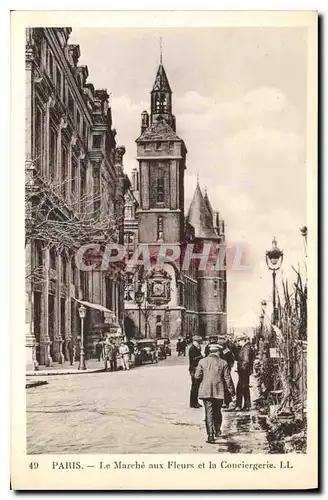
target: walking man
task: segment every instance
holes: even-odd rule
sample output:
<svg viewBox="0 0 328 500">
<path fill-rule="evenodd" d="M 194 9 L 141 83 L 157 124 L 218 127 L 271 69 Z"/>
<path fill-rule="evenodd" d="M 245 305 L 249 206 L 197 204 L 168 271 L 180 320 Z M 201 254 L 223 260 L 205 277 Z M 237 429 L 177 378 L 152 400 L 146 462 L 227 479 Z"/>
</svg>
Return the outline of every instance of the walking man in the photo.
<svg viewBox="0 0 328 500">
<path fill-rule="evenodd" d="M 120 354 L 122 358 L 122 362 L 123 370 L 128 370 L 130 369 L 129 364 L 130 350 L 127 344 L 123 342 L 122 342 L 119 348 L 119 354 Z"/>
<path fill-rule="evenodd" d="M 202 340 L 200 336 L 195 336 L 191 345 L 189 349 L 189 371 L 191 378 L 190 404 L 190 408 L 199 408 L 203 405 L 199 404 L 198 398 L 199 382 L 195 377 L 195 374 L 198 364 L 203 357 L 201 351 L 201 347 L 200 342 Z"/>
<path fill-rule="evenodd" d="M 251 406 L 251 402 L 249 385 L 249 381 L 250 375 L 253 371 L 253 359 L 254 361 L 253 351 L 247 336 L 243 336 L 238 339 L 238 343 L 240 348 L 237 358 L 237 362 L 238 382 L 236 391 L 237 395 L 236 404 L 236 410 L 239 411 L 241 410 L 246 411 L 250 410 Z"/>
<path fill-rule="evenodd" d="M 227 387 L 233 400 L 235 400 L 235 392 L 228 364 L 225 360 L 221 359 L 219 353 L 221 347 L 217 344 L 211 344 L 209 347 L 210 352 L 208 356 L 200 360 L 195 373 L 195 379 L 200 383 L 199 392 L 199 398 L 203 400 L 205 409 L 205 415 L 206 429 L 208 437 L 207 442 L 213 444 L 215 440 L 221 433 L 222 416 L 221 409 L 224 399 L 225 386 Z"/>
</svg>

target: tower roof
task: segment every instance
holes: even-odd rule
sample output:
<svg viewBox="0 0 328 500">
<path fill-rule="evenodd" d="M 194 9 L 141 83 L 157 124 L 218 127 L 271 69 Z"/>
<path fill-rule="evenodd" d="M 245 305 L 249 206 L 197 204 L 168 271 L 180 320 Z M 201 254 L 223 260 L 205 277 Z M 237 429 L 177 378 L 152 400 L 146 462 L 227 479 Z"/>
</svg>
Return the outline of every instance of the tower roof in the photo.
<svg viewBox="0 0 328 500">
<path fill-rule="evenodd" d="M 181 140 L 167 122 L 163 118 L 155 121 L 152 125 L 145 130 L 137 140 L 137 141 L 146 140 L 144 141 L 150 140 L 148 141 L 159 140 L 164 140 L 181 141 Z"/>
<path fill-rule="evenodd" d="M 213 227 L 212 215 L 202 193 L 198 183 L 191 203 L 189 209 L 187 217 L 187 222 L 193 226 L 195 230 L 195 238 L 214 239 L 218 239 Z"/>
<path fill-rule="evenodd" d="M 171 90 L 167 76 L 163 65 L 161 64 L 160 63 L 157 73 L 154 85 L 152 91 L 153 92 L 159 91 L 172 93 Z"/>
<path fill-rule="evenodd" d="M 205 202 L 208 209 L 211 214 L 212 216 L 213 214 L 213 210 L 212 206 L 208 197 L 207 190 L 205 187 L 205 191 L 204 198 Z"/>
</svg>

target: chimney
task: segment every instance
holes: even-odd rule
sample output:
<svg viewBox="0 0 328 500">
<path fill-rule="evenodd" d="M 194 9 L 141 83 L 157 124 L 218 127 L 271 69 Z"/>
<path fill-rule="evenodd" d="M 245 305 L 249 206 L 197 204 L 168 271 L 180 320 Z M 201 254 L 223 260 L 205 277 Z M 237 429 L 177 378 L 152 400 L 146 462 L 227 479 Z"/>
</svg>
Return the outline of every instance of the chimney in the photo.
<svg viewBox="0 0 328 500">
<path fill-rule="evenodd" d="M 141 135 L 149 126 L 149 115 L 147 111 L 143 111 L 141 115 Z"/>
<path fill-rule="evenodd" d="M 131 178 L 131 190 L 134 191 L 138 191 L 139 186 L 138 171 L 138 170 L 135 166 L 132 171 Z"/>
</svg>

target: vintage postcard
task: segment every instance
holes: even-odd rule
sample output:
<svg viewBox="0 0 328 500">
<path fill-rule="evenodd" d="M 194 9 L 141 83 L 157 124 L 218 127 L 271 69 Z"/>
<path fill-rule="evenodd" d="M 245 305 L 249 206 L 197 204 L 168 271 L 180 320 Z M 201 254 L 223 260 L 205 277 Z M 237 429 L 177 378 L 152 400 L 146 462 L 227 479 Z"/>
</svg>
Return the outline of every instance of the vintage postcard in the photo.
<svg viewBox="0 0 328 500">
<path fill-rule="evenodd" d="M 269 490 L 314 489 L 318 487 L 317 408 L 317 12 L 219 12 L 138 12 L 18 11 L 12 13 L 12 338 L 11 477 L 13 490 Z"/>
</svg>

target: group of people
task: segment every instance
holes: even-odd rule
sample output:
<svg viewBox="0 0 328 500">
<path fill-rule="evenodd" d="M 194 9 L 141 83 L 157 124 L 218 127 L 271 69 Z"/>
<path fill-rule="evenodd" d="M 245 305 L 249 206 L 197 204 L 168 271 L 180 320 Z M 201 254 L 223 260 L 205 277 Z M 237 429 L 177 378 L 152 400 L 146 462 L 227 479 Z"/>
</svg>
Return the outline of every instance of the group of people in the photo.
<svg viewBox="0 0 328 500">
<path fill-rule="evenodd" d="M 229 342 L 222 336 L 209 341 L 203 355 L 201 347 L 202 338 L 195 335 L 189 348 L 189 370 L 191 378 L 190 403 L 190 408 L 200 408 L 199 398 L 203 401 L 205 412 L 205 418 L 208 443 L 215 443 L 215 439 L 221 434 L 222 414 L 221 409 L 233 403 L 235 411 L 249 411 L 251 406 L 249 383 L 250 376 L 253 371 L 254 352 L 247 335 L 238 336 L 236 343 Z M 236 390 L 230 373 L 236 361 L 237 363 L 238 381 Z"/>
<path fill-rule="evenodd" d="M 130 364 L 131 354 L 130 349 L 127 343 L 122 340 L 119 346 L 117 346 L 112 339 L 108 337 L 103 341 L 99 341 L 96 345 L 96 355 L 99 362 L 103 358 L 105 365 L 105 371 L 117 371 L 117 361 L 118 357 L 121 357 L 123 370 L 130 370 Z"/>
</svg>

